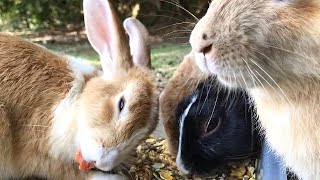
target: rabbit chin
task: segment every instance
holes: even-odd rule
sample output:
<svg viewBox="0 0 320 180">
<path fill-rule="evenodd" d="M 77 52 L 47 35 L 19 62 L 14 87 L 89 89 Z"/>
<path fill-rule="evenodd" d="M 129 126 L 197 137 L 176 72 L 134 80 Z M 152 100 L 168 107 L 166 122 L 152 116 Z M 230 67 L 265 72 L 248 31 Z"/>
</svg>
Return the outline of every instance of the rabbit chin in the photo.
<svg viewBox="0 0 320 180">
<path fill-rule="evenodd" d="M 202 53 L 196 53 L 195 51 L 194 56 L 195 54 L 195 59 L 196 59 L 195 61 L 198 67 L 202 72 L 210 74 L 217 74 L 217 70 L 216 66 L 212 65 L 209 64 L 207 59 L 206 59 Z"/>
<path fill-rule="evenodd" d="M 95 163 L 95 167 L 103 171 L 111 171 L 114 167 L 118 165 L 122 162 L 120 157 L 124 157 L 118 155 L 120 154 L 118 150 L 114 149 L 104 153 L 100 159 Z"/>
<path fill-rule="evenodd" d="M 82 153 L 83 159 L 89 162 L 95 162 L 95 167 L 103 171 L 111 171 L 113 168 L 121 163 L 124 156 L 123 153 L 119 153 L 121 152 L 119 148 L 120 147 L 112 147 L 107 149 L 107 150 L 97 143 L 92 139 L 88 137 L 89 138 L 82 138 L 82 140 L 80 143 L 80 148 Z"/>
<path fill-rule="evenodd" d="M 138 146 L 139 142 L 140 142 L 147 136 L 148 130 L 144 128 L 139 130 L 135 133 L 127 140 L 119 143 L 105 149 L 101 144 L 97 143 L 90 132 L 84 130 L 80 133 L 77 134 L 77 144 L 79 145 L 84 160 L 88 162 L 95 162 L 95 167 L 103 171 L 110 171 L 128 158 L 130 154 L 134 152 L 134 148 Z"/>
</svg>

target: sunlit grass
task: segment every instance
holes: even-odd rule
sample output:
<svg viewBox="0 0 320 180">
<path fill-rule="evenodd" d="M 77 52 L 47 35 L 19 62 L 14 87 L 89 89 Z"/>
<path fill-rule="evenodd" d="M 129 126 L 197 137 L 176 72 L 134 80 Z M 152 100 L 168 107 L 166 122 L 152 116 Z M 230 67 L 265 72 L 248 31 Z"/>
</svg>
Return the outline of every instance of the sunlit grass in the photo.
<svg viewBox="0 0 320 180">
<path fill-rule="evenodd" d="M 153 69 L 159 72 L 162 72 L 163 76 L 167 78 L 168 79 L 173 75 L 174 71 L 175 71 L 185 55 L 186 55 L 190 52 L 191 48 L 189 45 L 169 44 L 161 44 L 153 47 L 151 53 L 152 65 Z"/>
<path fill-rule="evenodd" d="M 176 66 L 180 63 L 185 55 L 190 51 L 190 47 L 186 45 L 162 44 L 164 45 L 155 46 L 152 50 L 152 54 L 151 55 L 152 59 L 152 63 L 155 68 L 162 68 Z"/>
<path fill-rule="evenodd" d="M 92 48 L 88 43 L 80 43 L 78 44 L 51 44 L 45 45 L 47 48 L 58 53 L 70 55 L 77 57 L 82 58 L 89 62 L 89 63 L 97 65 L 100 64 L 98 55 Z"/>
<path fill-rule="evenodd" d="M 162 43 L 160 44 L 153 44 L 151 53 L 152 63 L 152 67 L 154 70 L 163 72 L 167 78 L 171 77 L 173 73 L 182 60 L 185 55 L 188 54 L 191 49 L 189 45 L 170 44 L 166 43 Z M 84 59 L 90 63 L 96 65 L 100 64 L 98 55 L 92 48 L 88 43 L 80 43 L 76 44 L 52 44 L 44 45 L 49 49 L 59 53 L 71 55 L 77 57 Z"/>
</svg>

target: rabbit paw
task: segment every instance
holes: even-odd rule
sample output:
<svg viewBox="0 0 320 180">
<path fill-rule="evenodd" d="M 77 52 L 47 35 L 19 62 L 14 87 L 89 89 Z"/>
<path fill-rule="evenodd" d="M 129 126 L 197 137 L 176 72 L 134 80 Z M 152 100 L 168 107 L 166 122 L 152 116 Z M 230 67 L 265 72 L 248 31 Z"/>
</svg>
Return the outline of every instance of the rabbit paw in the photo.
<svg viewBox="0 0 320 180">
<path fill-rule="evenodd" d="M 127 180 L 129 179 L 125 177 L 125 176 L 113 174 L 109 174 L 101 172 L 97 172 L 95 173 L 94 173 L 90 179 L 91 180 Z"/>
</svg>

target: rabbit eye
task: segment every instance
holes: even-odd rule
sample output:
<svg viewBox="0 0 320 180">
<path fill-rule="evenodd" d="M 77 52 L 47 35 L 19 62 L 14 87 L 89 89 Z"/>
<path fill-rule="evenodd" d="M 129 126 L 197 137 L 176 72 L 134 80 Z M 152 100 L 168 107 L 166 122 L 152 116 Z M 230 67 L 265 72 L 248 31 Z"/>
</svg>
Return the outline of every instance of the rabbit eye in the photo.
<svg viewBox="0 0 320 180">
<path fill-rule="evenodd" d="M 119 101 L 118 106 L 119 111 L 120 113 L 123 109 L 125 105 L 125 102 L 123 97 L 121 97 Z"/>
</svg>

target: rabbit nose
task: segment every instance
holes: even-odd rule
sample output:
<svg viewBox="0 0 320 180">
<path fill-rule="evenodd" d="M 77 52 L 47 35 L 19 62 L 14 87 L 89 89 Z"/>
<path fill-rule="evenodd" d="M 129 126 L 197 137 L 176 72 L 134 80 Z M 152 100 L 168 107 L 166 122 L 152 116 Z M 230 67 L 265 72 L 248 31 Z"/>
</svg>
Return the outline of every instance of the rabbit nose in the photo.
<svg viewBox="0 0 320 180">
<path fill-rule="evenodd" d="M 209 40 L 193 41 L 191 39 L 190 43 L 192 47 L 192 49 L 198 53 L 203 53 L 205 54 L 211 51 L 213 45 L 212 42 L 208 41 Z"/>
<path fill-rule="evenodd" d="M 200 50 L 201 53 L 205 54 L 211 51 L 212 47 L 212 44 L 209 45 L 201 49 Z"/>
</svg>

